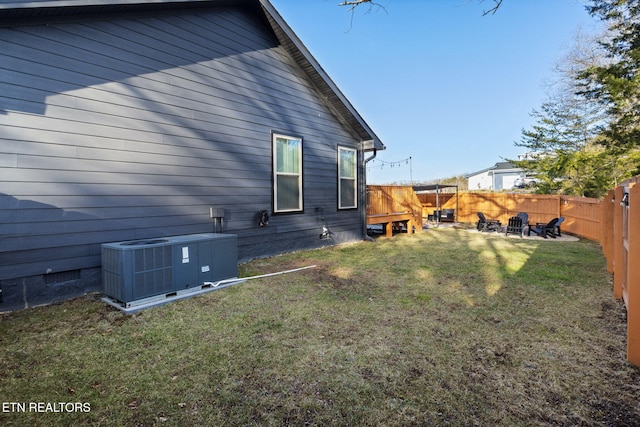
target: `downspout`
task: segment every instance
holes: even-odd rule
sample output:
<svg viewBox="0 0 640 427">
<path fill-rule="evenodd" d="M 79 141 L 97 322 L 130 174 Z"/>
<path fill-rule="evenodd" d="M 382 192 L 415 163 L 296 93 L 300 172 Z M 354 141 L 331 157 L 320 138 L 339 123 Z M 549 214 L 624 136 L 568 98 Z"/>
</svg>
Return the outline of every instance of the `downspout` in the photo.
<svg viewBox="0 0 640 427">
<path fill-rule="evenodd" d="M 361 219 L 363 240 L 367 240 L 374 241 L 374 239 L 370 238 L 367 233 L 367 182 L 366 177 L 367 163 L 377 157 L 377 150 L 375 147 L 373 150 L 373 154 L 368 158 L 364 158 L 364 147 L 365 143 L 371 141 L 361 141 L 363 157 L 363 167 L 361 189 L 361 196 L 363 200 L 361 212 Z"/>
<path fill-rule="evenodd" d="M 459 188 L 457 184 L 456 186 L 456 204 L 454 220 L 457 224 L 458 223 L 459 209 Z"/>
<path fill-rule="evenodd" d="M 439 184 L 436 184 L 436 213 L 435 211 L 436 226 L 438 229 L 440 221 L 441 213 L 439 202 Z"/>
</svg>

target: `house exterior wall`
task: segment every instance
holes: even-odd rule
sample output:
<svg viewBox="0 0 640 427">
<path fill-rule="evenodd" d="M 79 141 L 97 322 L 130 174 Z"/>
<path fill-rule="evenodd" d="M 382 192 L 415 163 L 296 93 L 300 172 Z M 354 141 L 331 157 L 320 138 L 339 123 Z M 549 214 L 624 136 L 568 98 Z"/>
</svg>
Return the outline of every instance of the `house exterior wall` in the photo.
<svg viewBox="0 0 640 427">
<path fill-rule="evenodd" d="M 479 190 L 487 190 L 492 189 L 492 178 L 489 172 L 483 172 L 475 175 L 469 176 L 468 181 L 468 187 L 470 191 Z"/>
<path fill-rule="evenodd" d="M 360 143 L 322 102 L 308 78 L 279 44 L 264 21 L 246 9 L 221 7 L 203 11 L 186 11 L 167 14 L 0 28 L 1 61 L 0 72 L 0 285 L 3 291 L 0 311 L 46 303 L 100 288 L 100 243 L 215 231 L 208 208 L 224 208 L 224 232 L 238 234 L 240 260 L 361 239 L 361 210 L 365 207 L 361 197 L 358 209 L 338 210 L 337 146 L 360 149 Z M 272 132 L 303 138 L 303 214 L 272 215 L 267 226 L 258 226 L 258 211 L 265 209 L 272 213 Z M 318 238 L 325 223 L 334 235 L 329 241 Z M 359 166 L 364 154 L 358 150 Z M 360 165 L 358 179 L 364 175 Z"/>
<path fill-rule="evenodd" d="M 522 175 L 520 171 L 501 172 L 497 170 L 489 170 L 468 177 L 468 187 L 470 191 L 479 190 L 496 190 L 494 191 L 507 190 L 513 188 L 516 179 Z"/>
<path fill-rule="evenodd" d="M 496 183 L 496 190 L 508 190 L 513 188 L 515 181 L 522 174 L 519 172 L 506 172 L 500 174 L 500 188 Z M 498 174 L 496 174 L 496 182 L 498 178 Z"/>
</svg>

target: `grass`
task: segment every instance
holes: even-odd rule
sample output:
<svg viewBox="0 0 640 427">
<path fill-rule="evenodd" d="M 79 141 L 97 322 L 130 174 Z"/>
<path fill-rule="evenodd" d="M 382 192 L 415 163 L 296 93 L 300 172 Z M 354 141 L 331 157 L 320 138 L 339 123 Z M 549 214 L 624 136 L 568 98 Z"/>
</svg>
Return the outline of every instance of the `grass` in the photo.
<svg viewBox="0 0 640 427">
<path fill-rule="evenodd" d="M 80 425 L 103 426 L 224 426 L 338 425 L 433 426 L 640 426 L 640 370 L 625 363 L 625 306 L 613 299 L 610 280 L 599 247 L 594 243 L 521 240 L 454 229 L 438 229 L 415 235 L 302 252 L 242 264 L 241 277 L 314 265 L 313 269 L 251 281 L 128 316 L 104 304 L 97 294 L 55 305 L 0 316 L 0 401 L 6 402 L 76 402 L 89 404 L 90 412 L 0 412 L 0 426 L 53 426 Z"/>
</svg>

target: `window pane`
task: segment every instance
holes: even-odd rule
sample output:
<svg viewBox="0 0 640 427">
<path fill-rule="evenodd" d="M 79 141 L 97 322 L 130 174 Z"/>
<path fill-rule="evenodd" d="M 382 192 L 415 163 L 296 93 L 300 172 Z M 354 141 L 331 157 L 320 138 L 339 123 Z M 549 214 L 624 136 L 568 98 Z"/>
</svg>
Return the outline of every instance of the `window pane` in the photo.
<svg viewBox="0 0 640 427">
<path fill-rule="evenodd" d="M 302 192 L 302 139 L 283 135 L 273 135 L 273 171 L 274 181 L 273 196 L 274 212 L 282 212 L 300 211 L 303 209 Z"/>
<path fill-rule="evenodd" d="M 298 176 L 278 175 L 277 177 L 276 190 L 277 198 L 276 202 L 278 210 L 296 210 L 300 209 L 299 188 L 299 181 Z"/>
<path fill-rule="evenodd" d="M 357 182 L 353 179 L 340 179 L 340 207 L 345 208 L 352 207 L 356 207 L 356 193 L 355 184 Z"/>
<path fill-rule="evenodd" d="M 282 173 L 299 173 L 299 149 L 300 141 L 281 138 L 276 138 L 276 162 L 277 172 Z"/>
<path fill-rule="evenodd" d="M 339 148 L 338 163 L 339 204 L 339 208 L 343 209 L 348 208 L 357 208 L 357 151 L 355 150 L 344 148 Z"/>
<path fill-rule="evenodd" d="M 347 178 L 355 178 L 355 152 L 348 150 L 340 150 L 340 177 Z"/>
</svg>

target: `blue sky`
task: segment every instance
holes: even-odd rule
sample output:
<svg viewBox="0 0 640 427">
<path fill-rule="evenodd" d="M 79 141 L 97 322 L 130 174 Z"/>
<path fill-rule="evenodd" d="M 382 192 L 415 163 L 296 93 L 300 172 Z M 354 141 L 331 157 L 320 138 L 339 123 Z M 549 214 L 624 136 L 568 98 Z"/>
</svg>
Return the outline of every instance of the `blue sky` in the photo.
<svg viewBox="0 0 640 427">
<path fill-rule="evenodd" d="M 491 6 L 492 1 L 466 0 L 378 0 L 385 10 L 360 5 L 353 16 L 346 7 L 337 6 L 343 0 L 270 0 L 333 80 L 387 147 L 368 170 L 368 184 L 421 182 L 474 172 L 490 167 L 504 158 L 514 158 L 523 150 L 513 145 L 520 140 L 522 129 L 532 126 L 531 111 L 546 100 L 547 83 L 555 76 L 553 68 L 573 43 L 575 32 L 593 33 L 599 23 L 584 10 L 584 0 L 505 0 L 495 15 L 482 16 L 482 12 Z M 402 161 L 411 157 L 410 164 Z"/>
</svg>

